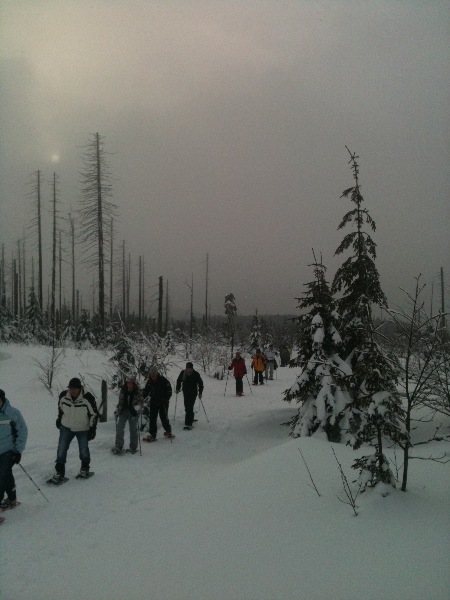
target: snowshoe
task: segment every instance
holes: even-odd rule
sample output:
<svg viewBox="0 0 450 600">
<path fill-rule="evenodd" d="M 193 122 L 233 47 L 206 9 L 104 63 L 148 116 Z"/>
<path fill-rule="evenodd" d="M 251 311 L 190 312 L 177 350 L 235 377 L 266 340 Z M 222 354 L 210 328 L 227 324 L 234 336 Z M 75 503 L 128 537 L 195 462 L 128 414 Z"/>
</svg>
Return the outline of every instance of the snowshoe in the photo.
<svg viewBox="0 0 450 600">
<path fill-rule="evenodd" d="M 6 500 L 8 499 L 4 500 L 0 503 L 0 511 L 4 511 L 16 508 L 16 507 L 20 506 L 20 502 L 16 500 Z"/>
<path fill-rule="evenodd" d="M 192 426 L 186 425 L 182 428 L 185 430 L 192 430 L 193 428 Z"/>
<path fill-rule="evenodd" d="M 157 438 L 149 435 L 143 438 L 142 437 L 142 441 L 149 442 L 156 442 L 157 440 Z"/>
<path fill-rule="evenodd" d="M 93 476 L 94 474 L 94 472 L 85 469 L 81 469 L 77 476 L 76 475 L 76 479 L 87 479 Z"/>
<path fill-rule="evenodd" d="M 126 453 L 135 454 L 137 453 L 137 449 L 133 449 L 129 448 L 130 449 L 126 449 L 125 453 L 126 451 Z"/>
<path fill-rule="evenodd" d="M 111 450 L 112 453 L 118 455 L 124 454 L 124 451 L 122 449 L 115 447 L 114 446 Z"/>
<path fill-rule="evenodd" d="M 169 432 L 165 431 L 164 433 L 164 437 L 168 439 L 175 438 L 175 435 Z"/>
<path fill-rule="evenodd" d="M 60 485 L 68 481 L 70 479 L 60 474 L 55 474 L 53 477 L 48 480 L 47 481 L 48 484 L 56 485 Z"/>
</svg>

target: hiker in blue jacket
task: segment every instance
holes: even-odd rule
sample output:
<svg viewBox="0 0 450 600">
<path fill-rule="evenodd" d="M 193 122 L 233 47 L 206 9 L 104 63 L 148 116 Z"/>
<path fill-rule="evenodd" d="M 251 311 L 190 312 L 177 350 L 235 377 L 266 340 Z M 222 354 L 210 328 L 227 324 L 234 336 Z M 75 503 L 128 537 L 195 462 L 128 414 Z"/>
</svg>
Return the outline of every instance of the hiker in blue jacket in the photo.
<svg viewBox="0 0 450 600">
<path fill-rule="evenodd" d="M 17 506 L 17 502 L 15 482 L 12 470 L 13 466 L 20 463 L 21 456 L 25 448 L 28 434 L 26 423 L 20 411 L 12 407 L 3 390 L 0 389 L 0 508 L 3 510 Z M 7 498 L 3 499 L 6 492 Z"/>
</svg>

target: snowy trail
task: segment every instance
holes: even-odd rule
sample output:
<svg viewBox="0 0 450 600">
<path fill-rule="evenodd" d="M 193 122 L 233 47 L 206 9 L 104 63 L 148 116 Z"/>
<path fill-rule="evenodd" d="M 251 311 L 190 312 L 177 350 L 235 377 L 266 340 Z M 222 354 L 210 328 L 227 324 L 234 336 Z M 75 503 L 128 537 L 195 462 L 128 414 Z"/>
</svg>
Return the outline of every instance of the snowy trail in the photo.
<svg viewBox="0 0 450 600">
<path fill-rule="evenodd" d="M 424 600 L 448 600 L 449 582 L 447 565 L 449 548 L 448 485 L 446 466 L 416 460 L 412 468 L 410 493 L 393 492 L 387 499 L 371 493 L 360 499 L 361 515 L 357 518 L 335 497 L 342 494 L 340 479 L 328 443 L 313 438 L 290 440 L 287 429 L 279 425 L 297 411 L 281 399 L 282 391 L 293 382 L 294 370 L 278 369 L 278 379 L 250 392 L 247 384 L 244 398 L 234 397 L 234 381 L 229 379 L 225 398 L 225 383 L 205 377 L 204 404 L 210 423 L 199 405 L 195 430 L 184 431 L 182 396 L 178 396 L 177 417 L 173 422 L 174 398 L 168 411 L 176 438 L 173 442 L 162 438 L 155 444 L 142 444 L 142 455 L 113 456 L 115 399 L 110 393 L 108 422 L 100 425 L 91 447 L 94 476 L 86 482 L 73 479 L 79 468 L 76 444 L 70 447 L 67 466 L 68 483 L 55 489 L 42 483 L 53 471 L 58 434 L 55 424 L 56 400 L 37 384 L 33 359 L 42 355 L 42 348 L 0 347 L 12 355 L 0 365 L 1 386 L 26 418 L 31 433 L 22 464 L 50 500 L 48 504 L 20 470 L 15 470 L 21 507 L 5 514 L 7 520 L 0 528 L 1 600 L 145 600 L 152 598 L 179 600 L 321 600 L 328 597 L 338 600 Z M 104 355 L 93 351 L 79 353 L 68 349 L 58 377 L 62 388 L 70 377 L 82 372 L 93 389 L 107 367 Z M 333 445 L 351 480 L 354 453 L 343 445 Z M 311 488 L 297 448 L 301 447 L 321 493 L 320 499 Z M 175 370 L 168 375 L 173 382 L 179 371 Z"/>
</svg>

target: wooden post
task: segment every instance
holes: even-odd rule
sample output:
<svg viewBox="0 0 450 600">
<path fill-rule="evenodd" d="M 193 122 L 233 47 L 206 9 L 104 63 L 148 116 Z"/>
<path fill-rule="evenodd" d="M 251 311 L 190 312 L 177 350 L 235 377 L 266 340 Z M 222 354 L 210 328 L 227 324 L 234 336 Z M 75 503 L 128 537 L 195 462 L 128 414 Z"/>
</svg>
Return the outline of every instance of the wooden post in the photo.
<svg viewBox="0 0 450 600">
<path fill-rule="evenodd" d="M 101 403 L 99 408 L 101 409 L 99 418 L 100 422 L 106 422 L 107 420 L 107 402 L 108 398 L 107 389 L 107 382 L 103 379 L 102 378 L 101 385 Z"/>
</svg>

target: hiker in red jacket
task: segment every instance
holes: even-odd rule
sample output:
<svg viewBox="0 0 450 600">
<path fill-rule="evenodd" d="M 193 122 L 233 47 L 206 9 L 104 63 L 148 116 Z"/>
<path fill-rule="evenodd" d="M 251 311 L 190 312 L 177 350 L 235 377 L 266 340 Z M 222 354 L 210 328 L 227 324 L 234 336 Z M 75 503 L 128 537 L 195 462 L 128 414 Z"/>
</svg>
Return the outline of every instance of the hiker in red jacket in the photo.
<svg viewBox="0 0 450 600">
<path fill-rule="evenodd" d="M 230 365 L 228 366 L 228 370 L 233 369 L 233 374 L 235 378 L 236 386 L 236 396 L 241 397 L 243 394 L 243 378 L 247 373 L 245 361 L 241 356 L 240 351 L 236 351 L 235 356 L 232 360 Z"/>
</svg>

